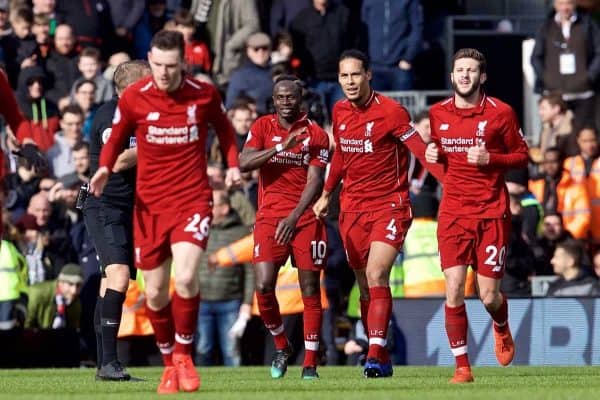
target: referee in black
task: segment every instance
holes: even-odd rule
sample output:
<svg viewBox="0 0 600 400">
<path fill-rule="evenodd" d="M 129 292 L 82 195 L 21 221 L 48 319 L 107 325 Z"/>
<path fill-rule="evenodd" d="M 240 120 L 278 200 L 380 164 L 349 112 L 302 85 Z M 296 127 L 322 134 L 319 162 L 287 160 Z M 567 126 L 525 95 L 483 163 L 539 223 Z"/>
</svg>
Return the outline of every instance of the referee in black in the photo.
<svg viewBox="0 0 600 400">
<path fill-rule="evenodd" d="M 117 357 L 117 337 L 129 280 L 136 278 L 136 270 L 133 264 L 133 241 L 132 222 L 135 186 L 135 167 L 137 160 L 135 136 L 131 136 L 123 151 L 119 156 L 117 162 L 101 197 L 89 196 L 86 200 L 84 208 L 84 218 L 87 229 L 95 245 L 101 266 L 102 277 L 99 296 L 97 300 L 94 316 L 94 324 L 96 333 L 98 366 L 96 380 L 123 381 L 131 380 L 131 376 L 123 367 Z M 98 168 L 100 154 L 103 144 L 107 142 L 110 135 L 113 117 L 117 106 L 117 99 L 113 99 L 100 107 L 93 121 L 90 146 L 90 159 L 91 175 L 95 173 Z M 135 60 L 120 64 L 116 69 L 114 75 L 114 82 L 117 95 L 121 94 L 126 87 L 151 73 L 146 61 Z"/>
</svg>

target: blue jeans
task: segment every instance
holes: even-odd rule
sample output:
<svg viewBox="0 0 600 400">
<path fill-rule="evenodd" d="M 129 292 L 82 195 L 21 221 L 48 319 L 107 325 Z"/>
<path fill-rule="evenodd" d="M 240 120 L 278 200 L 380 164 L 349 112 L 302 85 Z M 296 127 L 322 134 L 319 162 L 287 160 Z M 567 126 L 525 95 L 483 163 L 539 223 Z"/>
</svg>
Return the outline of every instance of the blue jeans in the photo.
<svg viewBox="0 0 600 400">
<path fill-rule="evenodd" d="M 198 340 L 196 350 L 199 357 L 199 361 L 201 365 L 212 365 L 212 354 L 215 347 L 218 343 L 222 353 L 225 366 L 240 366 L 240 356 L 239 347 L 236 340 L 229 337 L 228 332 L 233 325 L 237 318 L 241 302 L 240 300 L 230 300 L 228 301 L 201 301 L 199 311 L 199 315 L 197 329 Z"/>
<path fill-rule="evenodd" d="M 345 96 L 338 82 L 333 80 L 331 81 L 320 80 L 316 80 L 311 82 L 309 86 L 316 92 L 320 95 L 326 107 L 327 107 L 328 115 L 331 116 L 331 112 L 334 104 Z"/>
<path fill-rule="evenodd" d="M 413 74 L 412 70 L 403 70 L 395 66 L 371 65 L 372 73 L 372 77 L 371 84 L 374 90 L 379 91 L 387 91 L 410 90 L 413 88 Z"/>
</svg>

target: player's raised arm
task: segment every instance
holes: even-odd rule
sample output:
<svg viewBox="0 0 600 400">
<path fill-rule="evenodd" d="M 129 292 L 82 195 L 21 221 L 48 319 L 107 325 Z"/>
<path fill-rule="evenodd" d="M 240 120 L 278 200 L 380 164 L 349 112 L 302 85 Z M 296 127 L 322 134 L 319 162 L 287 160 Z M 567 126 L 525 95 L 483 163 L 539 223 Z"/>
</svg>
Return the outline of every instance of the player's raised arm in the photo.
<svg viewBox="0 0 600 400">
<path fill-rule="evenodd" d="M 257 147 L 259 142 L 252 133 L 252 128 L 250 131 L 251 136 L 245 146 L 240 156 L 240 167 L 243 172 L 247 172 L 259 168 L 275 155 L 280 152 L 287 150 L 297 145 L 306 135 L 307 127 L 302 127 L 293 131 L 289 135 L 283 142 L 269 148 L 264 149 L 262 147 Z"/>
<path fill-rule="evenodd" d="M 313 211 L 317 218 L 323 217 L 327 215 L 330 197 L 330 195 L 341 181 L 343 173 L 343 163 L 341 151 L 334 151 L 330 165 L 330 169 L 320 197 L 318 198 L 313 207 Z M 339 143 L 335 143 L 337 144 L 336 148 L 339 149 Z"/>
<path fill-rule="evenodd" d="M 397 110 L 393 113 L 392 130 L 393 135 L 399 139 L 417 158 L 425 168 L 429 170 L 432 174 L 439 182 L 443 182 L 444 173 L 444 169 L 443 165 L 436 163 L 428 163 L 425 156 L 427 145 L 415 128 L 411 123 L 410 116 L 404 107 L 398 105 Z"/>
</svg>

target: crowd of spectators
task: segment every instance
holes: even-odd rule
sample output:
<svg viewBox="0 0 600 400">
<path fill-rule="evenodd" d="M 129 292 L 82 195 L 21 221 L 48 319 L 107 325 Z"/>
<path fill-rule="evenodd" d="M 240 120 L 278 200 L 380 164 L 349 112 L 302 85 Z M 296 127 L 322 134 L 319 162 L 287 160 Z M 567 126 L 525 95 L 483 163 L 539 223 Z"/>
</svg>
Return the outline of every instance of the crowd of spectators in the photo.
<svg viewBox="0 0 600 400">
<path fill-rule="evenodd" d="M 15 146 L 13 134 L 6 126 L 2 149 L 9 156 L 12 172 L 5 177 L 4 234 L 0 268 L 12 269 L 19 278 L 13 297 L 0 297 L 0 329 L 23 323 L 26 327 L 78 327 L 90 357 L 94 352 L 92 318 L 99 279 L 98 260 L 75 203 L 79 186 L 89 179 L 88 134 L 97 108 L 114 95 L 112 75 L 118 63 L 131 59 L 145 59 L 153 33 L 165 28 L 180 31 L 186 40 L 185 58 L 189 73 L 198 79 L 211 82 L 220 89 L 241 150 L 254 119 L 273 110 L 271 95 L 273 79 L 282 74 L 295 73 L 304 81 L 304 110 L 317 122 L 328 129 L 331 107 L 343 96 L 337 81 L 337 60 L 342 51 L 355 47 L 366 49 L 373 63 L 373 87 L 380 91 L 426 88 L 417 66 L 424 53 L 439 46 L 440 34 L 433 33 L 445 13 L 455 12 L 456 7 L 427 1 L 281 0 L 126 0 L 0 0 L 0 60 L 26 118 L 32 122 L 32 136 L 48 159 L 48 170 L 41 171 L 9 153 Z M 509 296 L 530 296 L 532 276 L 557 276 L 548 293 L 552 295 L 597 295 L 600 266 L 600 157 L 598 150 L 597 97 L 600 85 L 600 28 L 585 10 L 556 9 L 540 29 L 531 61 L 538 78 L 539 114 L 544 126 L 537 143 L 531 143 L 531 168 L 506 175 L 513 214 L 513 233 L 503 288 Z M 215 193 L 214 239 L 209 243 L 208 254 L 245 234 L 253 225 L 257 199 L 256 173 L 245 173 L 243 187 L 231 193 L 224 190 L 224 163 L 213 134 L 208 142 L 209 174 Z M 203 297 L 208 302 L 201 309 L 201 322 L 225 313 L 228 321 L 213 320 L 220 337 L 242 338 L 240 312 L 250 315 L 252 271 L 248 264 L 216 275 L 208 272 L 209 264 L 205 259 Z M 410 166 L 411 198 L 424 236 L 412 241 L 411 256 L 439 266 L 436 254 L 419 252 L 420 242 L 435 241 L 435 222 L 440 186 L 416 160 Z M 346 315 L 345 306 L 353 282 L 338 238 L 335 205 L 328 219 L 331 254 L 325 278 L 333 325 Z M 47 285 L 54 296 L 34 296 L 54 306 L 44 317 L 45 325 L 31 323 L 31 300 L 28 314 L 26 297 L 43 290 L 36 285 Z M 210 364 L 214 345 L 219 341 L 207 327 L 200 335 L 198 354 L 203 363 Z M 222 359 L 229 365 L 240 365 L 234 342 L 221 341 Z M 427 111 L 412 116 L 422 135 L 428 135 Z M 444 292 L 414 290 L 406 288 L 406 297 L 440 295 Z M 422 269 L 406 268 L 400 278 L 409 283 Z M 441 272 L 431 270 L 431 281 L 444 281 Z M 72 312 L 79 313 L 79 320 L 71 325 Z M 228 293 L 218 289 L 219 282 L 225 283 Z M 218 307 L 231 301 L 231 310 Z M 338 359 L 328 351 L 330 363 Z M 403 267 L 399 256 L 396 268 Z"/>
</svg>

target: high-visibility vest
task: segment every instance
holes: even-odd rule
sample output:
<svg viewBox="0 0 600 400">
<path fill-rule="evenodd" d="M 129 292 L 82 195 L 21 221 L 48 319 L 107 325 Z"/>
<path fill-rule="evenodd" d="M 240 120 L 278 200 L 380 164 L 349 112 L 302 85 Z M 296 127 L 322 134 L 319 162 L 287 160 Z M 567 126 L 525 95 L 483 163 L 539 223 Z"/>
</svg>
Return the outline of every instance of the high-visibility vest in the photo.
<svg viewBox="0 0 600 400">
<path fill-rule="evenodd" d="M 591 220 L 591 212 L 589 196 L 587 191 L 587 187 L 582 183 L 578 183 L 571 178 L 568 172 L 564 171 L 560 180 L 557 186 L 557 209 L 562 215 L 565 228 L 577 239 L 586 239 L 590 230 Z M 529 181 L 529 190 L 533 193 L 540 203 L 544 202 L 545 178 Z"/>
<path fill-rule="evenodd" d="M 278 302 L 281 315 L 285 315 L 302 313 L 304 309 L 298 275 L 297 269 L 292 266 L 290 258 L 285 265 L 280 268 L 277 279 L 275 294 Z M 320 285 L 321 303 L 323 309 L 329 308 L 329 304 L 327 299 L 324 282 L 324 272 L 321 270 Z M 257 303 L 256 296 L 254 294 L 252 306 L 252 315 L 260 315 Z"/>
<path fill-rule="evenodd" d="M 243 263 L 247 263 L 252 261 L 252 255 L 254 243 L 253 240 L 253 234 L 249 234 L 233 243 L 218 250 L 215 254 L 219 266 L 224 267 L 236 265 Z"/>
<path fill-rule="evenodd" d="M 19 299 L 21 293 L 27 292 L 27 265 L 25 259 L 14 245 L 8 241 L 2 240 L 0 247 L 0 301 L 6 301 Z"/>
<path fill-rule="evenodd" d="M 153 329 L 149 319 L 146 314 L 146 309 L 145 305 L 146 299 L 144 292 L 144 284 L 142 272 L 138 270 L 136 280 L 130 280 L 124 304 L 118 335 L 119 338 L 129 336 L 144 336 L 154 334 Z"/>
<path fill-rule="evenodd" d="M 403 250 L 404 255 L 402 265 L 404 277 L 404 291 L 405 297 L 445 296 L 445 280 L 444 275 L 440 267 L 440 258 L 438 249 L 437 232 L 437 221 L 431 219 L 415 218 L 405 238 Z"/>
<path fill-rule="evenodd" d="M 118 338 L 129 336 L 145 336 L 154 334 L 150 321 L 146 314 L 146 309 L 145 305 L 146 301 L 144 280 L 141 271 L 137 272 L 136 280 L 130 280 L 123 308 L 120 327 L 118 333 Z M 171 296 L 174 291 L 174 279 L 171 277 L 169 284 L 169 293 Z M 171 275 L 175 272 L 171 267 Z"/>
<path fill-rule="evenodd" d="M 590 174 L 587 180 L 587 188 L 591 206 L 591 216 L 592 220 L 590 229 L 592 237 L 595 243 L 600 242 L 600 157 L 594 160 Z"/>
</svg>

